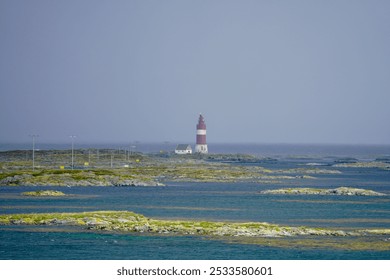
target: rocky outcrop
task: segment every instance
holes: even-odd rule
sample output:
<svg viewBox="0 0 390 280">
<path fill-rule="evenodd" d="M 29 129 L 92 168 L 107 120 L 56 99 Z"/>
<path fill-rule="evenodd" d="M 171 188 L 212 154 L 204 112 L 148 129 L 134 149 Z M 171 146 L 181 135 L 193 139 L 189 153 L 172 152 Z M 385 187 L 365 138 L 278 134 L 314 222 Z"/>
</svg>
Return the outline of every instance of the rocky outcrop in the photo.
<svg viewBox="0 0 390 280">
<path fill-rule="evenodd" d="M 32 178 L 33 176 L 30 174 L 21 174 L 19 175 L 9 176 L 4 178 L 0 180 L 0 185 L 18 185 L 22 182 L 24 182 Z"/>
<path fill-rule="evenodd" d="M 281 226 L 273 224 L 257 222 L 249 223 L 218 222 L 208 221 L 177 221 L 149 219 L 141 215 L 125 211 L 99 211 L 95 212 L 73 213 L 14 214 L 16 215 L 0 215 L 0 224 L 21 224 L 44 225 L 73 225 L 82 226 L 88 229 L 97 230 L 107 230 L 131 232 L 166 234 L 189 235 L 226 236 L 265 237 L 292 236 L 303 235 L 338 236 L 344 236 L 353 234 L 339 230 L 323 229 L 318 229 L 303 227 L 297 227 Z"/>
<path fill-rule="evenodd" d="M 262 194 L 274 194 L 295 195 L 335 195 L 358 196 L 384 196 L 387 194 L 377 192 L 370 190 L 356 188 L 346 187 L 341 187 L 334 189 L 328 189 L 306 188 L 287 188 L 272 190 L 267 190 L 259 192 Z"/>
<path fill-rule="evenodd" d="M 48 190 L 39 190 L 41 191 L 24 192 L 23 191 L 22 195 L 27 196 L 46 196 L 55 197 L 62 196 L 66 196 L 66 194 L 60 191 Z"/>
<path fill-rule="evenodd" d="M 362 162 L 342 163 L 338 163 L 333 165 L 333 167 L 344 168 L 377 168 L 386 170 L 390 170 L 390 163 L 385 161 L 373 161 L 369 162 Z"/>
<path fill-rule="evenodd" d="M 164 184 L 157 182 L 153 181 L 149 181 L 131 180 L 116 180 L 111 182 L 113 186 L 164 186 Z"/>
<path fill-rule="evenodd" d="M 162 220 L 150 219 L 141 215 L 132 212 L 124 211 L 97 211 L 95 212 L 71 213 L 52 213 L 30 214 L 18 214 L 0 215 L 0 224 L 19 224 L 42 225 L 68 225 L 81 226 L 93 230 L 99 230 L 129 232 L 184 235 L 224 236 L 245 237 L 271 237 L 294 236 L 361 236 L 369 234 L 378 235 L 390 235 L 390 229 L 382 229 L 378 231 L 372 230 L 342 231 L 344 230 L 301 227 L 294 227 L 258 222 L 245 222 L 247 223 L 231 222 L 198 221 Z"/>
<path fill-rule="evenodd" d="M 0 180 L 0 186 L 164 186 L 164 184 L 152 180 L 130 179 L 123 178 L 119 175 L 97 175 L 90 172 L 70 174 L 66 173 L 54 173 L 51 171 L 42 171 L 41 173 L 32 175 L 30 174 L 23 174 L 6 177 Z"/>
</svg>

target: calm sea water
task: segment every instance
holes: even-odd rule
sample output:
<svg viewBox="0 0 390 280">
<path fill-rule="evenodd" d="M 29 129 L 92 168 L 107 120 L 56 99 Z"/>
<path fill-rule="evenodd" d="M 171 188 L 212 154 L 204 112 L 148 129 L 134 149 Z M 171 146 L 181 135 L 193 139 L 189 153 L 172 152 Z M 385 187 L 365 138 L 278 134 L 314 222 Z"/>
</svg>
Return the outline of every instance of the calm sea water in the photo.
<svg viewBox="0 0 390 280">
<path fill-rule="evenodd" d="M 319 169 L 341 170 L 342 174 L 330 175 L 315 175 L 316 179 L 295 179 L 285 181 L 281 184 L 228 183 L 167 183 L 166 187 L 153 188 L 147 187 L 52 187 L 48 188 L 62 191 L 73 196 L 54 198 L 41 198 L 24 197 L 19 194 L 27 190 L 45 189 L 41 187 L 0 187 L 0 213 L 69 212 L 104 210 L 127 210 L 155 218 L 191 219 L 270 222 L 285 225 L 300 225 L 346 229 L 373 228 L 390 228 L 390 197 L 293 196 L 273 195 L 260 195 L 259 190 L 295 186 L 305 186 L 325 188 L 344 186 L 366 188 L 390 194 L 390 171 L 376 168 L 337 168 L 330 165 L 336 160 L 345 156 L 368 159 L 390 155 L 388 147 L 369 147 L 352 153 L 356 147 L 346 152 L 343 147 L 316 147 L 291 146 L 289 151 L 286 147 L 274 147 L 277 151 L 266 156 L 278 157 L 278 161 L 267 161 L 255 163 L 266 168 L 301 168 L 309 164 L 320 164 Z M 390 251 L 326 249 L 295 247 L 277 247 L 261 245 L 247 245 L 221 240 L 190 236 L 165 236 L 93 232 L 71 227 L 0 226 L 0 259 L 390 259 Z M 252 148 L 252 154 L 260 154 L 258 144 Z M 226 145 L 216 152 L 225 152 Z M 236 152 L 246 152 L 237 148 Z"/>
</svg>

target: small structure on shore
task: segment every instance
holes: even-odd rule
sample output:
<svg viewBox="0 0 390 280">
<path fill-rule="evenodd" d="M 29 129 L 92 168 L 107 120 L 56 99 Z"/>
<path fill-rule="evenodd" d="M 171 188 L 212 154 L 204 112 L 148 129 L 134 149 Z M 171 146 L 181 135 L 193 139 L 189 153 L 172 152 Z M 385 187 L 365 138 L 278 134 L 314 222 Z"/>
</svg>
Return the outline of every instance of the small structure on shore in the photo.
<svg viewBox="0 0 390 280">
<path fill-rule="evenodd" d="M 208 149 L 206 141 L 206 125 L 203 118 L 202 114 L 200 114 L 197 126 L 196 142 L 195 151 L 197 153 L 206 154 L 208 153 Z"/>
<path fill-rule="evenodd" d="M 177 146 L 175 150 L 175 154 L 192 154 L 192 150 L 191 145 L 187 144 L 181 144 L 177 145 Z"/>
</svg>

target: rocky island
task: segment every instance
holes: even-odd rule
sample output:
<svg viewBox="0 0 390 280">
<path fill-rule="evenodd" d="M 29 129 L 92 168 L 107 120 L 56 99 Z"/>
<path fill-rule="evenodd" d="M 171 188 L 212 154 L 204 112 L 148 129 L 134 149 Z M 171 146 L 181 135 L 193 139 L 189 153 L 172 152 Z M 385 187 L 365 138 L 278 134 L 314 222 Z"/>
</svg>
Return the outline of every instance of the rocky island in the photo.
<svg viewBox="0 0 390 280">
<path fill-rule="evenodd" d="M 352 250 L 369 250 L 386 251 L 390 250 L 390 241 L 389 243 L 390 229 L 386 228 L 374 229 L 364 229 L 346 230 L 326 228 L 316 228 L 301 226 L 284 226 L 262 222 L 232 222 L 185 220 L 172 220 L 152 219 L 136 213 L 125 211 L 96 211 L 94 212 L 68 213 L 17 214 L 0 215 L 0 225 L 31 225 L 47 227 L 62 227 L 64 231 L 72 227 L 77 227 L 81 230 L 106 231 L 112 232 L 135 233 L 146 235 L 170 235 L 181 236 L 190 235 L 225 240 L 223 241 L 247 244 L 254 244 L 286 248 L 298 246 L 302 248 L 306 247 L 343 249 Z"/>
<path fill-rule="evenodd" d="M 336 195 L 359 196 L 384 196 L 387 194 L 377 192 L 370 190 L 356 188 L 346 187 L 338 187 L 340 188 L 330 189 L 308 188 L 287 188 L 272 190 L 267 190 L 259 192 L 262 194 L 274 194 L 295 195 Z"/>
<path fill-rule="evenodd" d="M 25 196 L 32 196 L 36 197 L 40 196 L 47 197 L 53 197 L 66 196 L 66 194 L 60 191 L 48 190 L 38 190 L 40 191 L 23 192 L 22 195 Z"/>
<path fill-rule="evenodd" d="M 63 225 L 80 226 L 92 230 L 131 232 L 163 234 L 188 235 L 223 236 L 267 237 L 294 236 L 305 236 L 309 235 L 318 236 L 359 236 L 367 233 L 374 234 L 390 234 L 390 230 L 386 229 L 366 231 L 362 230 L 354 231 L 347 231 L 332 229 L 284 226 L 262 222 L 227 222 L 201 221 L 161 220 L 148 218 L 142 215 L 126 211 L 96 211 L 92 212 L 72 213 L 62 213 L 18 214 L 0 215 L 0 224 L 5 225 Z"/>
</svg>

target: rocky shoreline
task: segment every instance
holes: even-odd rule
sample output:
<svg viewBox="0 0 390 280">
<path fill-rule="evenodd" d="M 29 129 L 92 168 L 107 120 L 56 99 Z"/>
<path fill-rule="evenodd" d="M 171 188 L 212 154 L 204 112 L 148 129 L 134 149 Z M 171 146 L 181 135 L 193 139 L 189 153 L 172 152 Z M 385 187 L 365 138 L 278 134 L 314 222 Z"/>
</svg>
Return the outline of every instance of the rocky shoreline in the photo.
<svg viewBox="0 0 390 280">
<path fill-rule="evenodd" d="M 0 215 L 0 224 L 5 225 L 57 225 L 78 226 L 92 230 L 144 233 L 159 234 L 188 235 L 197 235 L 215 237 L 226 237 L 230 236 L 239 237 L 272 237 L 295 236 L 361 236 L 369 234 L 374 235 L 390 235 L 390 229 L 385 229 L 346 231 L 340 230 L 303 227 L 279 226 L 281 225 L 257 222 L 244 222 L 246 223 L 231 222 L 197 221 L 163 220 L 151 219 L 136 213 L 125 211 L 96 211 L 95 212 L 67 213 L 18 214 Z"/>
<path fill-rule="evenodd" d="M 273 194 L 294 195 L 333 195 L 356 196 L 386 196 L 386 194 L 377 192 L 370 190 L 356 188 L 346 187 L 338 187 L 340 188 L 330 189 L 307 188 L 287 188 L 272 190 L 267 190 L 259 192 L 262 194 Z"/>
</svg>

